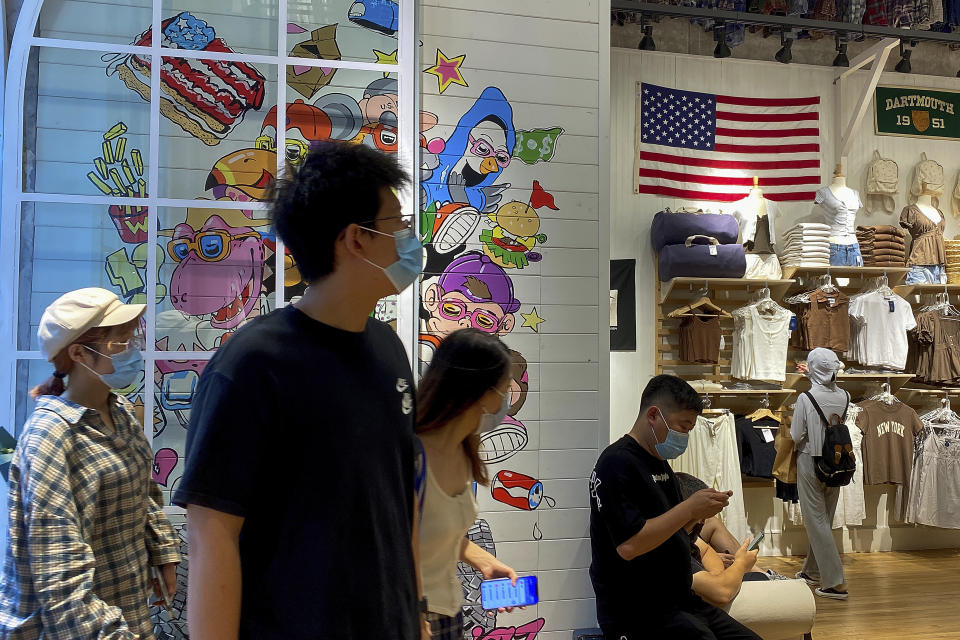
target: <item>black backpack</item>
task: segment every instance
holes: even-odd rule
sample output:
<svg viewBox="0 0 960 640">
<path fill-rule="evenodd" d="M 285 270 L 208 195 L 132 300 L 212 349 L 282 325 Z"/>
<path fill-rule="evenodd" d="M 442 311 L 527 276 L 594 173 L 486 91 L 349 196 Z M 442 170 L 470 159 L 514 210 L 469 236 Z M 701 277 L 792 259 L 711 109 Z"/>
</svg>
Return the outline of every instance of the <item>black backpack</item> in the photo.
<svg viewBox="0 0 960 640">
<path fill-rule="evenodd" d="M 842 416 L 831 414 L 831 420 L 827 419 L 813 395 L 808 391 L 804 392 L 821 418 L 824 429 L 823 445 L 820 456 L 814 457 L 815 471 L 819 480 L 829 487 L 842 487 L 850 483 L 856 469 L 856 461 L 853 451 L 852 442 L 848 428 L 845 423 L 849 401 L 849 394 L 847 394 L 847 405 L 844 409 Z"/>
</svg>

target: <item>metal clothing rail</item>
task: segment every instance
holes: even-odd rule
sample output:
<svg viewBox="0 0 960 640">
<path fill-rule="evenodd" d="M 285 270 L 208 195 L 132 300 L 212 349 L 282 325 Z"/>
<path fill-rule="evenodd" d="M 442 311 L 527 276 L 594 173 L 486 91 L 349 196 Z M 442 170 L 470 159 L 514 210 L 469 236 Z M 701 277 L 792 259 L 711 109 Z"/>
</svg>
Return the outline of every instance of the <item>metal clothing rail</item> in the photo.
<svg viewBox="0 0 960 640">
<path fill-rule="evenodd" d="M 611 10 L 635 12 L 651 16 L 656 15 L 689 18 L 705 18 L 719 21 L 790 28 L 830 31 L 849 34 L 860 34 L 867 36 L 896 38 L 906 41 L 922 41 L 952 44 L 960 44 L 960 33 L 948 33 L 841 22 L 809 19 L 796 16 L 779 16 L 727 10 L 695 8 L 629 0 L 611 0 Z"/>
</svg>

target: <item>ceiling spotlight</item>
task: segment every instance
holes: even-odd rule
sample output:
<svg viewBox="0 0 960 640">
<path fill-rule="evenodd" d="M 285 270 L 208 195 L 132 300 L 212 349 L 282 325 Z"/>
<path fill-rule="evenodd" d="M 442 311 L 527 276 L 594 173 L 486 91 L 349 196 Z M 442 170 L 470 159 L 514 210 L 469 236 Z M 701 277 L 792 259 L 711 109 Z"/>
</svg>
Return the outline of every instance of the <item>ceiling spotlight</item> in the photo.
<svg viewBox="0 0 960 640">
<path fill-rule="evenodd" d="M 713 55 L 716 58 L 724 58 L 729 57 L 733 54 L 726 42 L 726 32 L 725 25 L 722 21 L 718 21 L 715 25 L 713 29 L 714 40 L 717 42 Z"/>
<path fill-rule="evenodd" d="M 775 60 L 784 64 L 789 64 L 792 60 L 792 46 L 796 35 L 791 30 L 785 30 L 781 32 L 781 42 L 782 46 L 775 56 Z"/>
<path fill-rule="evenodd" d="M 646 18 L 643 18 L 641 24 L 643 34 L 644 34 L 638 46 L 638 50 L 649 51 L 656 51 L 656 46 L 652 36 L 653 27 L 646 23 Z"/>
<path fill-rule="evenodd" d="M 900 44 L 900 50 L 901 60 L 896 64 L 895 70 L 900 73 L 909 73 L 912 71 L 910 60 L 912 53 L 912 49 L 907 48 L 905 49 L 902 42 Z"/>
<path fill-rule="evenodd" d="M 836 49 L 838 53 L 831 66 L 838 67 L 849 67 L 850 65 L 847 55 L 847 43 L 848 39 L 847 35 L 838 33 L 836 36 Z"/>
</svg>

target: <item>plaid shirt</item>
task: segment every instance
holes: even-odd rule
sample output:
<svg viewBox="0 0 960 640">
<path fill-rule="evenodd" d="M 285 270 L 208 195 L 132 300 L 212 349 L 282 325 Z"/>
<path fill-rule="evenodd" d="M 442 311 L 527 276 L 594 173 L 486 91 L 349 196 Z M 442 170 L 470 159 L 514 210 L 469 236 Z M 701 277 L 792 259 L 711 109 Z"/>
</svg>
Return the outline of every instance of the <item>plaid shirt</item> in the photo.
<svg viewBox="0 0 960 640">
<path fill-rule="evenodd" d="M 26 424 L 9 471 L 10 509 L 9 541 L 0 592 L 0 639 L 106 640 L 154 639 L 148 607 L 151 579 L 149 567 L 179 561 L 179 539 L 162 511 L 162 496 L 151 476 L 153 458 L 151 449 L 128 401 L 116 396 L 111 412 L 116 432 L 108 432 L 98 413 L 55 396 L 42 396 Z"/>
</svg>

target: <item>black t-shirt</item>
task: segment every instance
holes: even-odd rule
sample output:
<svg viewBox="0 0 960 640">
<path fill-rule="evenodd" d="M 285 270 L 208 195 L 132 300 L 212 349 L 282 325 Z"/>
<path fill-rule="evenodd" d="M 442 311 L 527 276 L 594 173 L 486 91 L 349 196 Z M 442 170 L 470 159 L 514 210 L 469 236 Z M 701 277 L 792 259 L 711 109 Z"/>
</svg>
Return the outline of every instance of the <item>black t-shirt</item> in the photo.
<svg viewBox="0 0 960 640">
<path fill-rule="evenodd" d="M 755 421 L 742 416 L 735 420 L 741 472 L 750 477 L 773 478 L 773 468 L 776 456 L 776 452 L 774 439 L 780 424 L 771 418 L 765 418 Z M 764 437 L 766 429 L 769 440 Z"/>
<path fill-rule="evenodd" d="M 681 607 L 690 598 L 692 581 L 690 539 L 681 528 L 658 547 L 630 561 L 623 560 L 617 552 L 617 547 L 640 531 L 647 520 L 663 514 L 681 502 L 679 486 L 669 464 L 650 455 L 628 434 L 606 448 L 599 458 L 590 480 L 591 506 L 590 528 L 592 552 L 590 574 L 597 600 L 598 620 L 600 624 L 621 624 L 637 620 L 639 616 Z"/>
<path fill-rule="evenodd" d="M 348 332 L 317 322 L 290 305 L 251 322 L 221 347 L 204 371 L 194 400 L 186 448 L 186 470 L 173 501 L 180 505 L 195 504 L 245 518 L 240 539 L 243 585 L 240 639 L 358 639 L 414 640 L 419 634 L 412 547 L 414 386 L 406 354 L 396 334 L 385 324 L 369 318 L 364 332 Z"/>
</svg>

